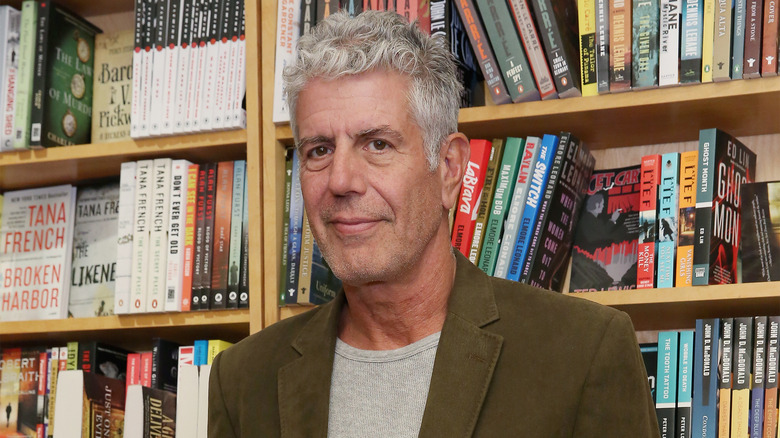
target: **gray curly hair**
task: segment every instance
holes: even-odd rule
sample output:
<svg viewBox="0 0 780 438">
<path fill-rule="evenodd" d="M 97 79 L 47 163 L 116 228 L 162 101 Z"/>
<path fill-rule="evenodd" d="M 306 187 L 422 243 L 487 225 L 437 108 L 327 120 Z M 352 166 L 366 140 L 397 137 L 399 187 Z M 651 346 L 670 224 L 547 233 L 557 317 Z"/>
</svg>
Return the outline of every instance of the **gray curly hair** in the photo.
<svg viewBox="0 0 780 438">
<path fill-rule="evenodd" d="M 295 62 L 284 70 L 284 78 L 293 134 L 297 145 L 300 139 L 296 123 L 296 108 L 299 94 L 313 78 L 329 80 L 376 70 L 397 72 L 410 77 L 411 85 L 406 97 L 411 115 L 421 129 L 427 159 L 431 171 L 437 168 L 440 148 L 447 136 L 457 131 L 459 104 L 463 87 L 457 78 L 455 62 L 446 44 L 438 38 L 431 38 L 395 12 L 381 11 L 365 11 L 353 18 L 344 12 L 332 14 L 299 39 Z"/>
</svg>

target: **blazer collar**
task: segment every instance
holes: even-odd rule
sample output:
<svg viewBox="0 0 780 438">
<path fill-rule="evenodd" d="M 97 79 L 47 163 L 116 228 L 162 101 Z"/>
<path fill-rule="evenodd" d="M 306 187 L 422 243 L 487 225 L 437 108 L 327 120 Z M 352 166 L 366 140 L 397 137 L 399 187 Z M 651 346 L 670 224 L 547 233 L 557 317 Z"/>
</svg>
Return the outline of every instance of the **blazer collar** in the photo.
<svg viewBox="0 0 780 438">
<path fill-rule="evenodd" d="M 499 355 L 503 338 L 481 329 L 486 325 L 497 320 L 499 316 L 492 287 L 486 275 L 455 249 L 457 265 L 454 284 L 448 303 L 448 315 L 445 321 L 436 356 L 432 378 L 420 433 L 421 437 L 433 436 L 464 437 L 472 434 Z M 291 345 L 302 356 L 279 369 L 278 378 L 281 437 L 326 437 L 331 376 L 341 311 L 346 300 L 343 290 L 334 300 L 318 309 Z"/>
</svg>

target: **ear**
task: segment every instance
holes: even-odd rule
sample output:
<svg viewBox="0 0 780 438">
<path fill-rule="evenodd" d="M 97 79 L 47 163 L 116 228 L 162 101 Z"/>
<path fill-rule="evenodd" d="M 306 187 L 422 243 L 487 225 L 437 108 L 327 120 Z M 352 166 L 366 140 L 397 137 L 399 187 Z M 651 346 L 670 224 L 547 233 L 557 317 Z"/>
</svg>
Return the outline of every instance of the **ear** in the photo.
<svg viewBox="0 0 780 438">
<path fill-rule="evenodd" d="M 439 170 L 442 181 L 442 205 L 447 211 L 456 205 L 460 192 L 462 180 L 466 170 L 470 156 L 470 147 L 468 138 L 462 133 L 458 132 L 448 136 L 441 148 Z"/>
</svg>

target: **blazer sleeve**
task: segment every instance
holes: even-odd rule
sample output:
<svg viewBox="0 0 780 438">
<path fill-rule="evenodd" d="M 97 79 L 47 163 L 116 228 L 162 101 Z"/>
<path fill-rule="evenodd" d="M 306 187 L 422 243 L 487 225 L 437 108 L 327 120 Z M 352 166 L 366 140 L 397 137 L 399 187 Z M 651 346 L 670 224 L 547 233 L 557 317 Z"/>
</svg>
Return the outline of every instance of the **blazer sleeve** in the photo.
<svg viewBox="0 0 780 438">
<path fill-rule="evenodd" d="M 220 353 L 214 360 L 212 364 L 209 380 L 208 411 L 208 438 L 236 438 L 238 435 L 233 425 L 234 423 L 230 416 L 228 408 L 225 401 L 220 374 L 222 353 Z"/>
<path fill-rule="evenodd" d="M 659 438 L 660 434 L 654 404 L 651 395 L 645 367 L 630 318 L 624 313 L 620 312 L 615 315 L 607 325 L 584 384 L 573 435 L 577 437 L 614 437 Z"/>
</svg>

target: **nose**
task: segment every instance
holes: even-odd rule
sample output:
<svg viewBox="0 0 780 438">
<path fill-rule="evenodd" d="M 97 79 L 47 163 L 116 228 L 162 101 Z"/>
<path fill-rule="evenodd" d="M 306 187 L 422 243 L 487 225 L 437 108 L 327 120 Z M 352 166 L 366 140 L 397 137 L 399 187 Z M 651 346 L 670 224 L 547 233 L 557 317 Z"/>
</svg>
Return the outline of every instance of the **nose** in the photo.
<svg viewBox="0 0 780 438">
<path fill-rule="evenodd" d="M 365 193 L 366 186 L 364 161 L 357 152 L 352 147 L 337 146 L 333 154 L 333 158 L 329 170 L 328 189 L 336 196 L 346 196 L 352 194 L 361 194 Z"/>
</svg>

